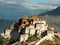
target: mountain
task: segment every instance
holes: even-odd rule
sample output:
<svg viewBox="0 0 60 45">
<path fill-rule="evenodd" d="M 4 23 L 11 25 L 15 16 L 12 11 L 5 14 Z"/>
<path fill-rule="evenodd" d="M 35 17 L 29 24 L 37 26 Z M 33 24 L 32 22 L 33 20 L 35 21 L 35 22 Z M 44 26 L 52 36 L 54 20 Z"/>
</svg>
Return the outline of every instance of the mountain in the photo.
<svg viewBox="0 0 60 45">
<path fill-rule="evenodd" d="M 0 19 L 0 35 L 3 31 L 4 32 L 5 29 L 10 26 L 13 22 L 13 21 L 6 20 L 4 19 Z"/>
<path fill-rule="evenodd" d="M 51 16 L 55 15 L 58 16 L 56 15 L 60 15 L 60 7 L 59 7 L 55 9 L 47 12 L 43 14 L 40 15 L 47 15 L 45 14 L 49 15 L 53 15 Z"/>
</svg>

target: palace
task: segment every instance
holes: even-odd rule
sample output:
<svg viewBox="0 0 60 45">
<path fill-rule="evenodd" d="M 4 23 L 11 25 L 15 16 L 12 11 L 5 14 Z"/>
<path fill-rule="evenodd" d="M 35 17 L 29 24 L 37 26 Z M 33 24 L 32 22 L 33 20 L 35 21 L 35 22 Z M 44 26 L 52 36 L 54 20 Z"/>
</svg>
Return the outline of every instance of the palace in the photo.
<svg viewBox="0 0 60 45">
<path fill-rule="evenodd" d="M 5 37 L 11 39 L 12 37 L 15 41 L 16 40 L 20 39 L 20 42 L 27 40 L 30 35 L 34 35 L 36 31 L 38 35 L 38 36 L 43 37 L 51 33 L 51 34 L 54 33 L 54 28 L 47 28 L 49 27 L 47 23 L 46 24 L 46 19 L 44 18 L 40 18 L 36 16 L 33 16 L 29 18 L 27 17 L 26 19 L 26 17 L 18 20 L 20 21 L 16 23 L 12 23 L 14 24 L 10 26 L 10 28 L 5 30 L 4 38 Z"/>
</svg>

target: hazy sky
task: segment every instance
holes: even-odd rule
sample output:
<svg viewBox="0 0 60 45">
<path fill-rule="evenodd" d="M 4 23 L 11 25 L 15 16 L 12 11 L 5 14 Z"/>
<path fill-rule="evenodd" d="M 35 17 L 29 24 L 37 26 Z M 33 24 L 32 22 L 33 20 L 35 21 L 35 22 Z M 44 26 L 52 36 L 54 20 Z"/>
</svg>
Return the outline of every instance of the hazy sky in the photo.
<svg viewBox="0 0 60 45">
<path fill-rule="evenodd" d="M 3 18 L 7 18 L 7 19 L 11 17 L 11 18 L 15 18 L 22 17 L 28 15 L 33 15 L 43 13 L 47 11 L 49 11 L 58 7 L 59 5 L 60 7 L 60 0 L 0 0 L 0 19 L 2 17 Z M 21 15 L 22 15 L 22 16 L 21 17 Z"/>
</svg>

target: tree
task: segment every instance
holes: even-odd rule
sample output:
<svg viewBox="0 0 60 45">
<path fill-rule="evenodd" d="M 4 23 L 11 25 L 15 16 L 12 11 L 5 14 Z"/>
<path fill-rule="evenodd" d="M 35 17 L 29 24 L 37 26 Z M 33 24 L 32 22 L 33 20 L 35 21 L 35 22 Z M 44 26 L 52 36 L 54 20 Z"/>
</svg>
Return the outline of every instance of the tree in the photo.
<svg viewBox="0 0 60 45">
<path fill-rule="evenodd" d="M 36 29 L 35 34 L 34 36 L 37 37 L 37 31 Z"/>
</svg>

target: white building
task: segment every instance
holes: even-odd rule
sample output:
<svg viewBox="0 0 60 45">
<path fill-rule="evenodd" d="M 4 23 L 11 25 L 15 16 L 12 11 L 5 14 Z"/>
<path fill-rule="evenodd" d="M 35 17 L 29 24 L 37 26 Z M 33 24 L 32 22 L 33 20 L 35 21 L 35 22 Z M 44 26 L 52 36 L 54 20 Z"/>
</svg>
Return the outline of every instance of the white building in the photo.
<svg viewBox="0 0 60 45">
<path fill-rule="evenodd" d="M 29 33 L 29 29 L 30 29 L 28 25 L 25 30 L 25 33 Z"/>
<path fill-rule="evenodd" d="M 5 37 L 10 39 L 11 38 L 11 34 L 12 30 L 8 29 L 5 31 Z"/>
<path fill-rule="evenodd" d="M 40 23 L 36 23 L 36 29 L 38 29 L 42 28 L 42 24 Z"/>
<path fill-rule="evenodd" d="M 25 41 L 28 39 L 29 35 L 27 34 L 23 34 L 21 35 L 20 36 L 20 42 Z"/>
<path fill-rule="evenodd" d="M 30 28 L 29 30 L 29 34 L 30 34 L 34 35 L 36 30 L 35 28 Z"/>
<path fill-rule="evenodd" d="M 46 24 L 46 19 L 44 18 L 40 18 L 39 22 L 40 20 L 40 23 Z"/>
<path fill-rule="evenodd" d="M 35 28 L 35 26 L 36 25 L 33 24 L 29 25 L 29 28 Z"/>
<path fill-rule="evenodd" d="M 40 22 L 46 25 L 46 20 L 44 20 L 42 21 Z"/>
<path fill-rule="evenodd" d="M 46 25 L 42 24 L 42 27 L 40 29 L 41 32 L 45 32 L 43 31 L 48 30 L 47 27 L 48 29 L 48 25 Z"/>
<path fill-rule="evenodd" d="M 47 29 L 48 25 L 46 24 L 42 24 L 42 27 Z"/>
<path fill-rule="evenodd" d="M 38 21 L 33 21 L 33 25 L 34 24 L 38 23 Z"/>
</svg>

